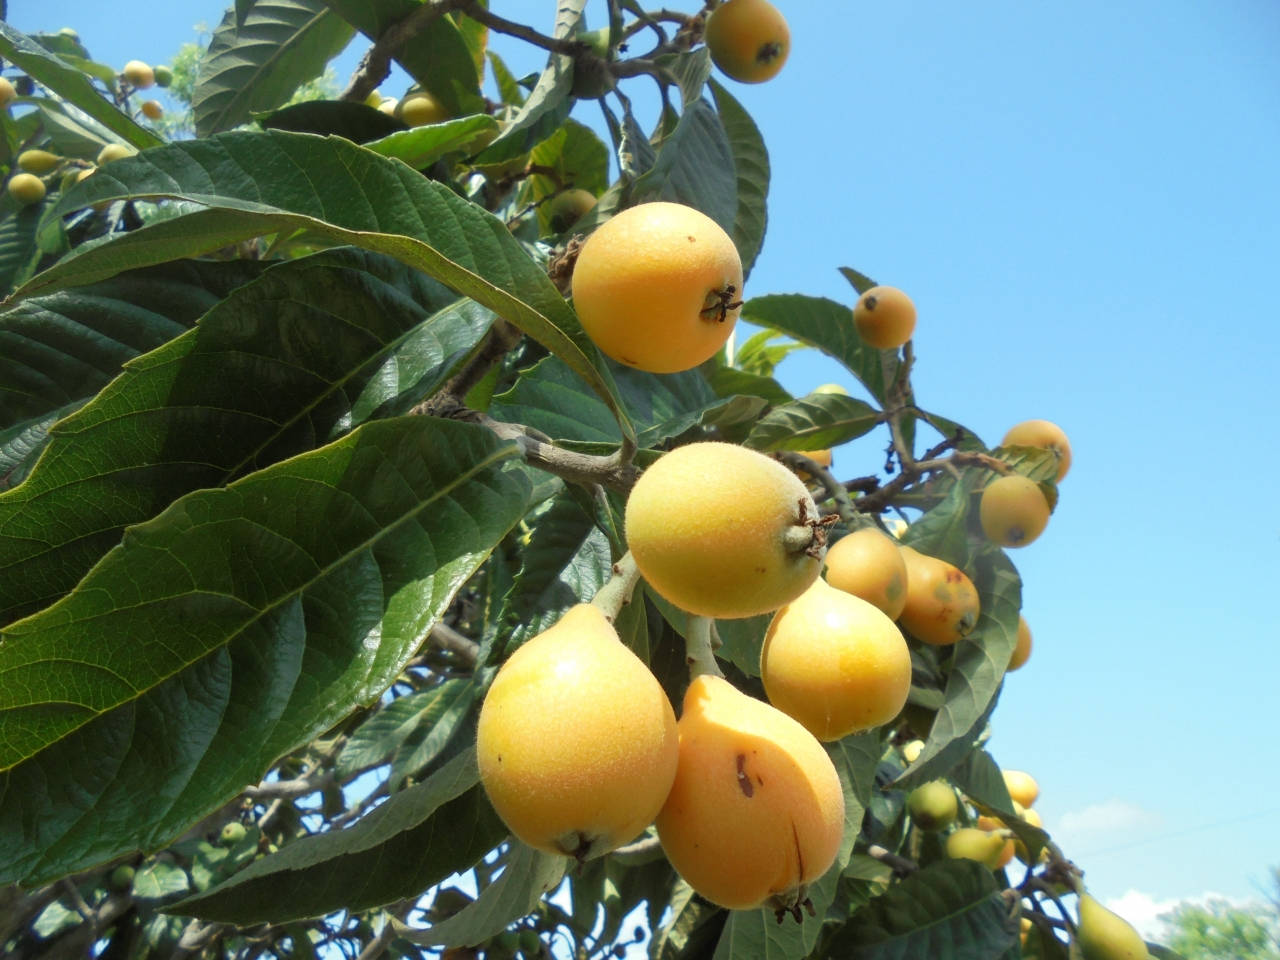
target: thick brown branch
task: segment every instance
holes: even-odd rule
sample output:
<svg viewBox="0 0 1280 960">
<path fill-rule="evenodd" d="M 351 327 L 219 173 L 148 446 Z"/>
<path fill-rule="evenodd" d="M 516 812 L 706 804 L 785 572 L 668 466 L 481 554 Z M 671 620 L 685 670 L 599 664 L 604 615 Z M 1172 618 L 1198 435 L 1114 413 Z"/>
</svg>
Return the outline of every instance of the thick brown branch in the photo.
<svg viewBox="0 0 1280 960">
<path fill-rule="evenodd" d="M 548 51 L 568 55 L 572 55 L 584 49 L 584 45 L 578 41 L 547 36 L 525 25 L 508 20 L 492 13 L 474 0 L 463 0 L 456 6 L 461 12 L 492 30 L 518 38 Z"/>
</svg>

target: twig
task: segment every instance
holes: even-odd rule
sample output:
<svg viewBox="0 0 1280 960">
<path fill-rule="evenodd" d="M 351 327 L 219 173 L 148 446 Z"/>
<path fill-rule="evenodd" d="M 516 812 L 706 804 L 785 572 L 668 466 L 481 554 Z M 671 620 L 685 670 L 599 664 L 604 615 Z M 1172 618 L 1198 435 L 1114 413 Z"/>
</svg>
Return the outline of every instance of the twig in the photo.
<svg viewBox="0 0 1280 960">
<path fill-rule="evenodd" d="M 521 39 L 533 45 L 552 52 L 571 56 L 585 49 L 585 45 L 581 41 L 547 36 L 525 25 L 508 20 L 490 12 L 474 0 L 461 0 L 455 7 L 463 14 L 481 23 L 492 30 Z"/>
<path fill-rule="evenodd" d="M 483 414 L 476 414 L 474 419 L 491 430 L 502 439 L 515 441 L 520 445 L 526 461 L 531 465 L 552 473 L 568 481 L 589 485 L 597 483 L 610 489 L 625 493 L 635 484 L 641 471 L 632 464 L 624 461 L 622 449 L 610 456 L 588 455 L 566 450 L 534 438 L 525 426 L 495 420 Z"/>
<path fill-rule="evenodd" d="M 914 861 L 897 855 L 878 845 L 871 845 L 867 850 L 868 855 L 884 863 L 892 869 L 896 876 L 905 877 L 916 871 L 919 867 Z"/>
<path fill-rule="evenodd" d="M 247 787 L 243 795 L 254 800 L 276 800 L 295 799 L 315 793 L 336 782 L 332 772 L 328 770 L 310 771 L 297 779 L 270 781 L 265 781 L 257 785 Z"/>
<path fill-rule="evenodd" d="M 839 482 L 830 471 L 802 453 L 795 451 L 774 451 L 773 456 L 789 466 L 804 471 L 820 483 L 827 493 L 829 499 L 834 500 L 839 517 L 848 525 L 855 528 L 864 524 L 865 520 L 859 516 L 848 496 L 848 488 Z"/>
<path fill-rule="evenodd" d="M 639 839 L 617 848 L 612 852 L 611 856 L 626 861 L 638 860 L 640 858 L 647 858 L 654 853 L 661 850 L 660 840 L 656 834 L 643 836 Z"/>
<path fill-rule="evenodd" d="M 640 573 L 632 554 L 628 551 L 613 566 L 613 576 L 600 588 L 592 599 L 591 603 L 602 610 L 611 622 L 616 620 L 623 607 L 630 603 L 635 586 L 640 578 Z"/>
<path fill-rule="evenodd" d="M 690 679 L 696 678 L 701 675 L 724 676 L 717 663 L 714 653 L 714 619 L 707 617 L 689 616 L 686 634 L 686 661 L 689 667 Z"/>
<path fill-rule="evenodd" d="M 391 63 L 408 42 L 420 34 L 432 21 L 460 6 L 462 0 L 425 0 L 414 11 L 388 27 L 378 38 L 366 53 L 339 99 L 347 101 L 362 102 L 389 75 Z"/>
<path fill-rule="evenodd" d="M 430 628 L 429 640 L 439 648 L 456 654 L 470 667 L 474 667 L 478 659 L 479 651 L 479 644 L 459 632 L 452 627 L 442 622 L 438 622 Z"/>
</svg>

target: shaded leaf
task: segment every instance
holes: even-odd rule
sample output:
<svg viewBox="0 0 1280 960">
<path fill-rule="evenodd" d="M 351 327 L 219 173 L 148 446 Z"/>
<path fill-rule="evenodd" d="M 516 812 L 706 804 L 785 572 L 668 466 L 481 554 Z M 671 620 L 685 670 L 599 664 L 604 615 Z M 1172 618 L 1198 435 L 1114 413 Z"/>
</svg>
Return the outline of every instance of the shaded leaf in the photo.
<svg viewBox="0 0 1280 960">
<path fill-rule="evenodd" d="M 631 203 L 661 200 L 681 203 L 702 211 L 732 236 L 738 212 L 737 181 L 733 157 L 726 133 L 715 110 L 706 101 L 698 100 L 687 107 L 673 132 L 660 144 L 653 165 L 634 181 L 631 188 Z"/>
<path fill-rule="evenodd" d="M 199 64 L 198 81 L 192 93 L 191 105 L 197 136 L 204 137 L 236 126 L 250 119 L 251 114 L 282 107 L 303 83 L 321 75 L 329 61 L 345 47 L 354 33 L 351 26 L 319 0 L 258 0 L 238 23 L 236 10 L 227 10 Z"/>
<path fill-rule="evenodd" d="M 423 711 L 416 728 L 399 748 L 392 760 L 390 780 L 393 789 L 399 788 L 407 777 L 416 776 L 440 757 L 469 719 L 478 694 L 477 686 L 469 679 L 446 680 L 433 702 Z"/>
<path fill-rule="evenodd" d="M 49 442 L 48 431 L 58 420 L 79 408 L 84 401 L 74 401 L 50 413 L 43 414 L 0 431 L 0 492 L 10 489 L 25 480 L 36 460 Z"/>
<path fill-rule="evenodd" d="M 190 881 L 185 870 L 176 865 L 159 860 L 153 860 L 137 870 L 133 881 L 132 892 L 135 897 L 141 899 L 161 899 L 183 893 L 190 889 Z"/>
<path fill-rule="evenodd" d="M 18 285 L 30 278 L 40 258 L 40 251 L 36 242 L 36 236 L 46 203 L 41 202 L 20 208 L 0 222 L 0 298 L 4 297 Z"/>
<path fill-rule="evenodd" d="M 392 117 L 364 103 L 336 100 L 316 100 L 290 105 L 259 118 L 260 125 L 265 128 L 320 135 L 336 135 L 360 144 L 378 140 L 399 131 L 404 131 L 404 124 Z"/>
<path fill-rule="evenodd" d="M 747 445 L 759 450 L 814 450 L 832 447 L 866 434 L 882 421 L 882 414 L 863 401 L 842 394 L 826 393 L 813 393 L 774 407 L 755 425 L 747 439 Z"/>
<path fill-rule="evenodd" d="M 471 679 L 453 678 L 433 687 L 399 697 L 375 712 L 354 731 L 338 756 L 336 763 L 336 774 L 342 778 L 383 763 L 420 729 L 432 730 L 441 716 L 454 710 L 460 702 L 469 703 L 474 696 L 474 687 Z"/>
<path fill-rule="evenodd" d="M 736 181 L 737 209 L 731 234 L 743 263 L 744 278 L 748 278 L 763 243 L 767 221 L 767 196 L 770 178 L 770 165 L 764 140 L 749 113 L 716 80 L 710 80 L 710 87 L 733 158 Z"/>
<path fill-rule="evenodd" d="M 33 617 L 8 626 L 0 647 L 0 797 L 0 881 L 41 881 L 141 848 L 156 848 L 257 780 L 275 759 L 328 729 L 358 704 L 371 702 L 391 683 L 460 588 L 526 509 L 529 488 L 521 472 L 502 469 L 519 451 L 479 426 L 414 416 L 371 423 L 325 448 L 281 462 L 222 489 L 193 492 L 129 533 L 66 598 Z"/>
<path fill-rule="evenodd" d="M 452 759 L 426 781 L 396 793 L 355 824 L 342 830 L 304 837 L 253 863 L 215 889 L 166 908 L 168 912 L 239 924 L 278 922 L 321 915 L 342 909 L 363 910 L 421 893 L 454 873 L 467 870 L 506 836 L 506 830 L 482 792 L 473 748 Z"/>
</svg>

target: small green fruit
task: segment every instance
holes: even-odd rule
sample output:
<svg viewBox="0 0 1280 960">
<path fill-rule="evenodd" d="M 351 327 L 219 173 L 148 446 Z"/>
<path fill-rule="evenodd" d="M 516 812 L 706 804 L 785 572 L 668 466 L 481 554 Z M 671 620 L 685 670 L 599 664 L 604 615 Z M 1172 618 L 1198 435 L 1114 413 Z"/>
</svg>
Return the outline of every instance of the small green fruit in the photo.
<svg viewBox="0 0 1280 960">
<path fill-rule="evenodd" d="M 1079 922 L 1076 933 L 1076 941 L 1084 960 L 1147 960 L 1150 956 L 1143 939 L 1128 922 L 1103 906 L 1086 892 L 1081 892 L 1079 899 Z"/>
<path fill-rule="evenodd" d="M 23 170 L 31 173 L 40 174 L 45 173 L 53 169 L 63 162 L 63 158 L 57 155 L 41 149 L 29 149 L 20 153 L 17 159 L 18 166 Z"/>
<path fill-rule="evenodd" d="M 7 188 L 10 195 L 19 205 L 26 206 L 36 203 L 43 199 L 46 193 L 46 187 L 42 180 L 30 173 L 18 173 L 9 180 Z"/>
<path fill-rule="evenodd" d="M 167 88 L 171 85 L 173 78 L 173 74 L 171 68 L 165 65 L 159 65 L 154 68 L 154 76 L 156 85 L 163 88 Z"/>
<path fill-rule="evenodd" d="M 449 113 L 446 107 L 427 91 L 420 90 L 409 93 L 401 100 L 396 108 L 396 114 L 408 127 L 414 127 L 441 122 L 449 118 Z"/>
<path fill-rule="evenodd" d="M 219 838 L 219 842 L 224 846 L 230 847 L 240 842 L 245 836 L 247 832 L 244 825 L 235 821 L 226 824 L 222 829 Z"/>
<path fill-rule="evenodd" d="M 574 188 L 558 194 L 547 203 L 548 220 L 552 230 L 558 233 L 565 231 L 596 205 L 596 197 L 586 189 Z"/>
<path fill-rule="evenodd" d="M 135 874 L 135 868 L 129 865 L 123 864 L 115 868 L 110 875 L 108 881 L 109 886 L 115 890 L 121 891 L 129 889 L 132 885 Z"/>
<path fill-rule="evenodd" d="M 932 832 L 943 830 L 956 820 L 958 813 L 958 802 L 954 789 L 943 780 L 926 783 L 910 793 L 907 799 L 907 808 L 914 824 L 923 831 Z"/>
</svg>

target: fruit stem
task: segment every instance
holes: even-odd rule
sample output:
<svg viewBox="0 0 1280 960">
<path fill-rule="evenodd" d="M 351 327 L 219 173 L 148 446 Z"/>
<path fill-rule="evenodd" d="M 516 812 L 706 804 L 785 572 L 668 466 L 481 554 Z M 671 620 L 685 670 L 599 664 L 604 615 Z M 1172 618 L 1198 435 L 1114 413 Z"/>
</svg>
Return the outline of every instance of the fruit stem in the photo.
<svg viewBox="0 0 1280 960">
<path fill-rule="evenodd" d="M 610 622 L 614 622 L 620 613 L 622 608 L 630 602 L 635 587 L 640 577 L 639 570 L 632 555 L 629 550 L 613 566 L 613 575 L 599 590 L 592 599 L 591 603 L 601 609 Z"/>
<path fill-rule="evenodd" d="M 783 535 L 785 552 L 789 554 L 800 554 L 808 552 L 814 547 L 816 532 L 815 528 L 809 521 L 789 526 Z"/>
<path fill-rule="evenodd" d="M 688 664 L 691 679 L 703 675 L 724 676 L 715 658 L 713 637 L 714 629 L 714 622 L 713 618 L 691 616 L 688 620 L 686 636 L 686 660 Z"/>
</svg>

